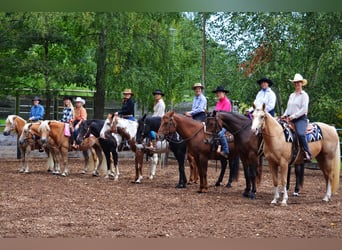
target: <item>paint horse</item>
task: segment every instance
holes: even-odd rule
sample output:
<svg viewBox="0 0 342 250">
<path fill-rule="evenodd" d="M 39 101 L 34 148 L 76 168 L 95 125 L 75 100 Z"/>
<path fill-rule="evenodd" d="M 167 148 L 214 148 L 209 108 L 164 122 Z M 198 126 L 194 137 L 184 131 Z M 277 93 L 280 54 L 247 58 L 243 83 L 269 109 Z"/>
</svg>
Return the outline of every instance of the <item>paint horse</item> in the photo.
<svg viewBox="0 0 342 250">
<path fill-rule="evenodd" d="M 37 139 L 39 139 L 40 138 L 36 136 L 34 137 L 31 135 L 29 139 L 24 141 L 20 144 L 19 139 L 22 133 L 25 124 L 27 124 L 25 120 L 19 116 L 15 115 L 9 115 L 6 120 L 6 125 L 3 132 L 4 135 L 7 136 L 11 134 L 11 132 L 17 134 L 17 143 L 20 154 L 21 162 L 21 167 L 19 171 L 19 172 L 24 173 L 28 173 L 29 171 L 28 160 L 31 150 L 37 149 L 39 148 L 37 144 L 38 144 Z M 52 171 L 54 164 L 52 156 L 47 150 L 46 152 L 48 156 L 47 163 L 47 167 L 48 171 Z"/>
<path fill-rule="evenodd" d="M 141 169 L 142 169 L 144 154 L 144 148 L 136 144 L 136 136 L 138 125 L 137 121 L 132 121 L 127 119 L 121 118 L 119 116 L 112 114 L 108 114 L 105 122 L 101 131 L 101 136 L 105 136 L 106 134 L 110 134 L 119 135 L 121 139 L 125 139 L 128 143 L 130 148 L 135 154 L 135 167 L 136 173 L 134 181 L 136 183 L 141 183 L 143 177 Z"/>
<path fill-rule="evenodd" d="M 172 137 L 168 137 L 164 138 L 168 141 L 168 145 L 173 153 L 178 163 L 179 169 L 179 181 L 175 188 L 186 188 L 187 180 L 185 172 L 185 167 L 184 167 L 186 151 L 186 144 L 176 132 Z M 150 131 L 154 131 L 156 132 L 159 130 L 161 122 L 161 117 L 149 117 L 145 114 L 143 117 L 138 120 L 137 141 L 138 144 L 143 144 L 147 138 L 147 145 L 151 139 L 150 136 Z M 189 156 L 188 159 L 190 166 L 190 178 L 189 183 L 195 182 L 198 177 L 196 166 L 193 161 L 193 158 Z M 165 142 L 163 141 L 157 141 L 157 145 L 156 147 L 158 151 L 158 143 Z M 153 171 L 152 168 L 153 166 L 151 164 L 151 172 Z M 141 146 L 145 148 L 145 145 Z"/>
<path fill-rule="evenodd" d="M 118 159 L 117 146 L 121 141 L 121 136 L 113 135 L 109 133 L 101 137 L 100 134 L 105 122 L 104 120 L 92 119 L 94 120 L 87 120 L 81 123 L 78 131 L 78 135 L 76 139 L 76 143 L 81 146 L 87 138 L 91 138 L 93 136 L 97 139 L 101 147 L 106 159 L 107 168 L 107 172 L 105 178 L 114 178 L 114 180 L 118 180 L 119 174 Z M 95 168 L 93 172 L 93 176 L 99 176 L 98 167 L 102 164 L 98 164 L 96 168 Z"/>
<path fill-rule="evenodd" d="M 269 165 L 272 176 L 274 188 L 274 197 L 270 204 L 276 204 L 279 198 L 278 183 L 278 167 L 280 167 L 281 182 L 283 193 L 283 198 L 280 205 L 286 205 L 288 198 L 286 187 L 286 178 L 288 170 L 288 166 L 292 158 L 292 143 L 288 143 L 285 139 L 283 127 L 267 112 L 265 110 L 265 104 L 261 107 L 255 108 L 253 115 L 253 120 L 252 129 L 256 132 L 261 132 L 264 140 L 264 153 Z M 309 142 L 309 147 L 313 157 L 317 159 L 318 165 L 324 175 L 326 183 L 326 193 L 323 199 L 326 203 L 330 200 L 332 193 L 336 192 L 339 186 L 340 170 L 340 144 L 338 135 L 336 129 L 333 127 L 321 122 L 316 123 L 322 133 L 322 139 Z M 295 165 L 303 163 L 303 152 L 301 149 L 294 160 Z"/>
<path fill-rule="evenodd" d="M 185 116 L 174 112 L 167 112 L 162 118 L 161 124 L 158 133 L 158 137 L 161 138 L 171 135 L 177 132 L 186 143 L 188 152 L 194 157 L 199 174 L 200 178 L 200 182 L 199 193 L 208 192 L 207 172 L 208 164 L 209 159 L 225 160 L 226 159 L 215 151 L 212 151 L 212 145 L 206 142 L 206 136 L 205 127 L 203 123 L 196 121 Z"/>
</svg>

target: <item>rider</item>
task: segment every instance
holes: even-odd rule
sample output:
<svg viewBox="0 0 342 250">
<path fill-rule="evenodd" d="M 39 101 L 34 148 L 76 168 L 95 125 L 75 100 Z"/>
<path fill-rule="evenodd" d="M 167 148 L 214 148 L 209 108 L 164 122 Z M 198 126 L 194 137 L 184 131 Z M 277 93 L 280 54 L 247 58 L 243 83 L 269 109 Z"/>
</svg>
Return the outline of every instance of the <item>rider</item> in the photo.
<svg viewBox="0 0 342 250">
<path fill-rule="evenodd" d="M 74 118 L 70 120 L 70 122 L 73 127 L 74 131 L 73 130 L 74 139 L 74 143 L 72 147 L 76 149 L 78 148 L 78 146 L 75 142 L 78 134 L 78 131 L 79 127 L 84 120 L 87 120 L 87 112 L 85 108 L 82 106 L 85 104 L 85 100 L 83 98 L 79 97 L 78 96 L 75 100 L 75 103 L 76 107 L 74 111 L 75 113 Z"/>
<path fill-rule="evenodd" d="M 294 83 L 295 91 L 290 96 L 287 104 L 287 108 L 283 114 L 282 118 L 293 122 L 295 126 L 297 135 L 302 146 L 305 154 L 305 162 L 311 162 L 312 156 L 308 146 L 306 135 L 307 117 L 309 101 L 309 97 L 307 93 L 303 90 L 303 86 L 307 85 L 307 80 L 303 78 L 300 74 L 296 73 L 294 79 L 289 81 Z"/>
<path fill-rule="evenodd" d="M 266 107 L 266 111 L 274 117 L 274 111 L 276 103 L 276 96 L 274 92 L 271 88 L 273 84 L 273 82 L 269 79 L 265 77 L 256 82 L 260 85 L 261 89 L 257 94 L 254 103 L 256 107 L 261 107 L 265 102 Z M 252 112 L 254 108 L 252 108 L 248 111 Z"/>
<path fill-rule="evenodd" d="M 211 91 L 216 94 L 216 96 L 218 99 L 215 109 L 215 111 L 224 111 L 231 112 L 231 103 L 229 99 L 228 99 L 226 95 L 229 91 L 225 89 L 221 86 L 217 86 L 216 90 Z M 225 137 L 226 129 L 222 127 L 221 131 L 218 134 L 220 141 L 222 149 L 220 153 L 223 157 L 228 158 L 229 152 L 229 148 L 226 136 Z"/>
<path fill-rule="evenodd" d="M 72 97 L 68 96 L 64 96 L 63 101 L 64 106 L 63 111 L 63 116 L 60 121 L 64 123 L 65 124 L 65 128 L 64 135 L 69 136 L 70 136 L 70 122 L 74 117 L 74 108 L 72 102 Z"/>
<path fill-rule="evenodd" d="M 163 98 L 164 94 L 161 89 L 157 89 L 151 94 L 153 94 L 155 99 L 154 104 L 153 110 L 154 112 L 152 116 L 153 117 L 163 117 L 165 113 L 165 104 Z M 151 149 L 154 149 L 156 145 L 156 131 L 152 131 L 151 129 L 150 133 L 151 139 L 152 140 L 150 146 Z"/>
<path fill-rule="evenodd" d="M 41 103 L 41 101 L 38 96 L 35 96 L 32 100 L 33 104 L 32 108 L 31 106 L 29 121 L 32 122 L 36 122 L 40 120 L 43 120 L 44 115 L 45 111 L 43 106 L 39 103 Z"/>
<path fill-rule="evenodd" d="M 123 93 L 124 97 L 122 103 L 121 111 L 117 112 L 115 112 L 115 115 L 119 115 L 120 117 L 134 121 L 135 121 L 134 115 L 135 107 L 135 102 L 132 97 L 134 96 L 134 94 L 131 89 L 125 89 Z"/>
<path fill-rule="evenodd" d="M 203 95 L 202 91 L 204 88 L 201 83 L 195 83 L 193 87 L 191 88 L 194 90 L 195 94 L 192 105 L 192 110 L 184 114 L 188 117 L 192 117 L 195 121 L 196 120 L 204 122 L 206 118 L 206 113 L 205 113 L 207 106 L 207 100 L 205 96 Z"/>
</svg>

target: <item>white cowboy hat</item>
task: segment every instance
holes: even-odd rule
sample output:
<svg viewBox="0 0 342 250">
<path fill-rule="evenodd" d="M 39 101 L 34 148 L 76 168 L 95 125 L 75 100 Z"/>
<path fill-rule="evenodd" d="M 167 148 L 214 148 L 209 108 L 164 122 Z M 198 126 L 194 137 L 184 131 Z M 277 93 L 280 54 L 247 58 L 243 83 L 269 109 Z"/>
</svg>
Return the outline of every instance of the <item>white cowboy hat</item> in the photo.
<svg viewBox="0 0 342 250">
<path fill-rule="evenodd" d="M 195 83 L 192 88 L 193 89 L 197 89 L 195 88 L 200 87 L 202 89 L 204 89 L 204 86 L 200 83 Z"/>
<path fill-rule="evenodd" d="M 296 73 L 293 80 L 288 80 L 291 82 L 297 82 L 301 81 L 302 82 L 302 86 L 305 86 L 307 84 L 307 80 L 302 77 L 304 76 L 300 75 L 302 74 Z"/>
<path fill-rule="evenodd" d="M 85 104 L 85 100 L 80 97 L 78 97 L 75 99 L 75 103 L 79 102 L 82 103 L 83 106 Z"/>
</svg>

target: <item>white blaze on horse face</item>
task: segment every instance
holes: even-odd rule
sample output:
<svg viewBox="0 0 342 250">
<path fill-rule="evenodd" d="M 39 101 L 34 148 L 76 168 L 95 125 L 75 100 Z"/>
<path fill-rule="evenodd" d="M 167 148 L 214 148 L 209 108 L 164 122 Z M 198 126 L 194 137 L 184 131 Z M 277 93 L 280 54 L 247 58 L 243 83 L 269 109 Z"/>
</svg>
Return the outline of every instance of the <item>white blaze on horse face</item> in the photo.
<svg viewBox="0 0 342 250">
<path fill-rule="evenodd" d="M 14 116 L 16 115 L 9 115 L 6 120 L 6 124 L 5 128 L 3 132 L 5 135 L 9 133 L 10 132 L 14 129 Z"/>
<path fill-rule="evenodd" d="M 28 135 L 29 131 L 29 127 L 31 124 L 29 123 L 27 124 L 25 124 L 23 128 L 22 132 L 19 138 L 19 142 L 22 144 L 25 140 L 26 138 L 27 140 L 29 133 Z"/>
<path fill-rule="evenodd" d="M 253 117 L 251 129 L 255 134 L 258 134 L 259 130 L 261 130 L 261 128 L 263 123 L 265 112 L 258 108 L 256 108 L 253 113 Z"/>
<path fill-rule="evenodd" d="M 39 132 L 41 136 L 41 140 L 44 141 L 44 140 L 47 141 L 47 138 L 49 134 L 50 130 L 49 122 L 50 121 L 47 120 L 43 121 L 40 125 L 38 129 L 38 133 Z"/>
</svg>

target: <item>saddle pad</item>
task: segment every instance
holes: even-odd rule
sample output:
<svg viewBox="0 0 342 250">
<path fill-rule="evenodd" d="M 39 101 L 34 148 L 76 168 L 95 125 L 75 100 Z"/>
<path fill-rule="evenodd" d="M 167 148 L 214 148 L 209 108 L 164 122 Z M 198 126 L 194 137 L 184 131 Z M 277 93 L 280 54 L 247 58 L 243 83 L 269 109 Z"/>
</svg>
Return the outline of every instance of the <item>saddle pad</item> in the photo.
<svg viewBox="0 0 342 250">
<path fill-rule="evenodd" d="M 312 132 L 306 134 L 307 140 L 308 142 L 312 142 L 320 140 L 322 140 L 323 136 L 321 129 L 317 124 L 313 123 L 311 124 L 312 126 Z"/>
</svg>

